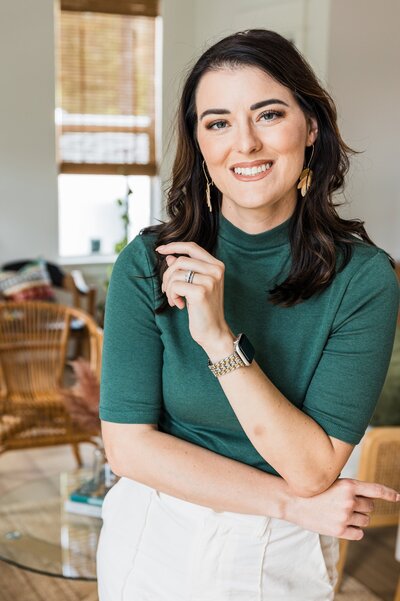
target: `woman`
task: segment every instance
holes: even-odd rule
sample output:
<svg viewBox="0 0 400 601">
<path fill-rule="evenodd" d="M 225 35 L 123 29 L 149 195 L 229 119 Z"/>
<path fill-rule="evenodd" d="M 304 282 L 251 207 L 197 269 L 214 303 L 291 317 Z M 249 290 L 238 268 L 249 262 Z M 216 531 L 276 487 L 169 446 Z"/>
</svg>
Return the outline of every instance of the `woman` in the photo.
<svg viewBox="0 0 400 601">
<path fill-rule="evenodd" d="M 184 86 L 178 114 L 178 145 L 168 203 L 169 222 L 144 230 L 120 256 L 114 268 L 107 301 L 101 403 L 105 449 L 112 468 L 122 478 L 105 498 L 98 564 L 100 601 L 230 601 L 327 600 L 333 598 L 338 537 L 360 540 L 375 498 L 397 501 L 396 492 L 383 486 L 338 478 L 352 450 L 364 433 L 383 383 L 391 352 L 398 305 L 398 286 L 388 256 L 371 242 L 360 221 L 339 219 L 331 197 L 343 184 L 349 153 L 338 132 L 334 104 L 294 46 L 279 35 L 265 30 L 252 30 L 227 37 L 206 51 L 191 71 Z"/>
</svg>

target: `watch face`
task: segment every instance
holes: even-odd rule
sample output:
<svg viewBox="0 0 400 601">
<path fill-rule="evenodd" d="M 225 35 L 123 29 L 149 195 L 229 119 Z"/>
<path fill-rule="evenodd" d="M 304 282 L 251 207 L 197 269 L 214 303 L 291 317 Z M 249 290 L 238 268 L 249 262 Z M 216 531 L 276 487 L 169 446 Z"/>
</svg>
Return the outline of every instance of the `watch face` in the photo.
<svg viewBox="0 0 400 601">
<path fill-rule="evenodd" d="M 254 360 L 255 351 L 253 346 L 245 334 L 239 334 L 238 345 L 238 351 L 242 354 L 244 359 L 247 364 L 249 364 Z"/>
</svg>

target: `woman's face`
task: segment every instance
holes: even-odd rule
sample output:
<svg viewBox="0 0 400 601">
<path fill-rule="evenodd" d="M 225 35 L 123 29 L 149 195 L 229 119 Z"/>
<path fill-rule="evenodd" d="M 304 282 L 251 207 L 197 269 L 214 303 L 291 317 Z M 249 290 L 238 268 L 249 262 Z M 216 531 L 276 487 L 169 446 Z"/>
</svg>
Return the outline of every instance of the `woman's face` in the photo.
<svg viewBox="0 0 400 601">
<path fill-rule="evenodd" d="M 196 109 L 198 117 L 197 130 L 198 142 L 212 180 L 222 194 L 222 214 L 238 226 L 252 234 L 274 227 L 288 218 L 293 212 L 296 204 L 298 179 L 304 165 L 305 148 L 315 141 L 317 133 L 316 119 L 307 119 L 290 90 L 256 67 L 240 67 L 236 68 L 224 68 L 206 73 L 199 82 L 196 97 Z"/>
</svg>

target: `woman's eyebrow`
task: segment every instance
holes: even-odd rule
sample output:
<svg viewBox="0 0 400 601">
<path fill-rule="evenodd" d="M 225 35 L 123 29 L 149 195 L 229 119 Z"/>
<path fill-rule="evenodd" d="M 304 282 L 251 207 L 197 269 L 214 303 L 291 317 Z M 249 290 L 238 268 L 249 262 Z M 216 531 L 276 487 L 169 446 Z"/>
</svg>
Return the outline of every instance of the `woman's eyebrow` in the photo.
<svg viewBox="0 0 400 601">
<path fill-rule="evenodd" d="M 289 107 L 289 105 L 285 102 L 281 100 L 277 99 L 267 99 L 269 100 L 264 100 L 256 103 L 250 106 L 250 110 L 256 110 L 265 106 L 267 106 L 273 104 L 280 104 Z"/>
<path fill-rule="evenodd" d="M 281 100 L 272 98 L 258 102 L 250 106 L 250 110 L 256 110 L 263 107 L 273 104 L 280 104 L 289 107 L 287 103 Z M 204 111 L 200 116 L 199 120 L 201 121 L 206 115 L 211 114 L 215 114 L 219 115 L 230 114 L 230 112 L 228 109 L 216 108 L 212 108 Z"/>
<path fill-rule="evenodd" d="M 213 109 L 208 109 L 203 112 L 200 116 L 200 122 L 206 115 L 211 114 L 218 114 L 216 115 L 230 114 L 230 112 L 228 109 L 224 109 L 212 108 Z"/>
</svg>

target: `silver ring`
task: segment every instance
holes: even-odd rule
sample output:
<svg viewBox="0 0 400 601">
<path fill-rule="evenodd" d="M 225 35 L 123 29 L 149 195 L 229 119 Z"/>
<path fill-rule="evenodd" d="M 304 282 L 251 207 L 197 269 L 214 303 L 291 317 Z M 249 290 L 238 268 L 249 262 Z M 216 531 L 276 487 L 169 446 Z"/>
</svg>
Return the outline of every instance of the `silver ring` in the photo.
<svg viewBox="0 0 400 601">
<path fill-rule="evenodd" d="M 188 270 L 185 275 L 185 281 L 188 283 L 192 283 L 195 273 L 194 271 Z"/>
</svg>

